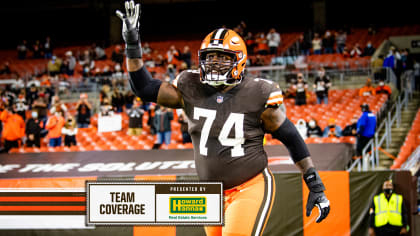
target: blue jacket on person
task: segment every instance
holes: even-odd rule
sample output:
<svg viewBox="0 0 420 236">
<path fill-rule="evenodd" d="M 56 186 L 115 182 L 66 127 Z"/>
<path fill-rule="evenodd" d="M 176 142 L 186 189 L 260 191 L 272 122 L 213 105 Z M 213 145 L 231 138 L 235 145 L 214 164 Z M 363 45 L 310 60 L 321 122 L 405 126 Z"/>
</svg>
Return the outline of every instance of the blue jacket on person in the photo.
<svg viewBox="0 0 420 236">
<path fill-rule="evenodd" d="M 376 129 L 376 117 L 373 113 L 369 111 L 364 111 L 366 112 L 363 112 L 357 123 L 357 133 L 365 137 L 370 138 L 374 136 Z"/>
</svg>

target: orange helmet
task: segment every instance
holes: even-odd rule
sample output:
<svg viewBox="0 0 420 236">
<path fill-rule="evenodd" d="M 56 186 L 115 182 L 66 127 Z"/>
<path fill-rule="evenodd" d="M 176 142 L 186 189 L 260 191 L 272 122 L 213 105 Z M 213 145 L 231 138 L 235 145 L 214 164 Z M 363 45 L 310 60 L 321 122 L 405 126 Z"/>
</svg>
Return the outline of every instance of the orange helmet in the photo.
<svg viewBox="0 0 420 236">
<path fill-rule="evenodd" d="M 247 54 L 246 45 L 241 36 L 232 30 L 224 28 L 220 28 L 215 30 L 206 36 L 201 45 L 201 47 L 198 53 L 200 70 L 200 76 L 201 82 L 214 86 L 225 85 L 235 85 L 240 83 L 243 77 L 247 58 Z"/>
</svg>

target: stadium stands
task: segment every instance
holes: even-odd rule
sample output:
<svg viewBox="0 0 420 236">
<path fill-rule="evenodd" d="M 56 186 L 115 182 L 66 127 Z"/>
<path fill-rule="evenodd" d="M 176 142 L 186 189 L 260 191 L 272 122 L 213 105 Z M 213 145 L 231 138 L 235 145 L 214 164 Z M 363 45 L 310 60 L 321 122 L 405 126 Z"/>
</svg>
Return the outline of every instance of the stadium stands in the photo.
<svg viewBox="0 0 420 236">
<path fill-rule="evenodd" d="M 406 137 L 404 142 L 400 149 L 400 151 L 392 166 L 391 165 L 391 169 L 396 169 L 400 168 L 402 164 L 406 161 L 411 154 L 420 144 L 420 109 L 419 109 L 413 122 L 410 130 Z"/>
</svg>

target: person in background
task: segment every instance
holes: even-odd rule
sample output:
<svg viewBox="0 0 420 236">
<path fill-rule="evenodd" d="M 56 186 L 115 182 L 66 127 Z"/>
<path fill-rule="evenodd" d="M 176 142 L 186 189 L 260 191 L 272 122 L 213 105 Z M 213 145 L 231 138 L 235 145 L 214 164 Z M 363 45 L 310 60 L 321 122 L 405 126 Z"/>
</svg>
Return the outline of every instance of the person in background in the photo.
<svg viewBox="0 0 420 236">
<path fill-rule="evenodd" d="M 20 60 L 24 60 L 26 58 L 28 49 L 27 41 L 26 40 L 22 40 L 22 41 L 17 47 L 18 59 Z"/>
<path fill-rule="evenodd" d="M 184 111 L 182 110 L 177 114 L 179 114 L 178 121 L 179 122 L 181 127 L 180 127 L 182 135 L 183 143 L 183 144 L 187 143 L 191 143 L 192 142 L 191 137 L 188 132 L 188 119 Z"/>
<path fill-rule="evenodd" d="M 88 100 L 88 96 L 86 93 L 82 93 L 81 95 L 80 93 L 80 98 L 77 104 L 75 110 L 76 108 L 77 113 L 76 117 L 77 123 L 78 128 L 88 128 L 90 123 L 92 107 Z"/>
<path fill-rule="evenodd" d="M 114 62 L 119 64 L 123 64 L 124 58 L 123 50 L 122 49 L 121 45 L 116 45 L 111 55 L 111 60 Z"/>
<path fill-rule="evenodd" d="M 62 129 L 65 123 L 65 121 L 61 112 L 55 112 L 55 114 L 49 118 L 46 125 L 46 129 L 48 130 L 49 144 L 50 147 L 56 147 L 61 146 L 62 138 L 61 133 L 62 135 Z"/>
<path fill-rule="evenodd" d="M 124 98 L 123 94 L 119 91 L 118 87 L 115 87 L 111 96 L 111 103 L 115 113 L 121 113 L 123 110 L 124 102 Z"/>
<path fill-rule="evenodd" d="M 163 142 L 167 145 L 169 145 L 171 141 L 171 125 L 170 123 L 172 119 L 173 121 L 173 114 L 172 109 L 164 107 L 160 107 L 156 104 L 154 120 L 154 125 L 157 131 L 157 139 L 155 144 L 153 148 L 158 149 L 163 143 Z"/>
<path fill-rule="evenodd" d="M 276 57 L 278 50 L 279 45 L 280 47 L 281 39 L 280 34 L 277 32 L 275 28 L 271 28 L 269 32 L 266 37 L 266 38 L 268 42 L 269 51 L 270 55 L 275 55 Z"/>
<path fill-rule="evenodd" d="M 368 56 L 372 56 L 375 52 L 376 49 L 373 47 L 371 41 L 368 41 L 365 48 L 363 49 L 363 53 L 362 55 L 363 57 Z"/>
<path fill-rule="evenodd" d="M 53 55 L 49 61 L 47 66 L 49 74 L 52 76 L 54 76 L 60 73 L 61 72 L 62 60 L 55 55 Z"/>
<path fill-rule="evenodd" d="M 108 97 L 104 97 L 100 105 L 100 115 L 103 116 L 111 116 L 115 113 L 114 112 Z"/>
<path fill-rule="evenodd" d="M 298 73 L 297 76 L 297 80 L 295 84 L 293 85 L 293 89 L 294 89 L 296 93 L 295 104 L 298 105 L 305 105 L 306 103 L 306 92 L 308 87 L 307 83 L 304 79 L 304 77 L 302 73 Z"/>
<path fill-rule="evenodd" d="M 67 51 L 65 54 L 66 57 L 63 63 L 64 63 L 64 70 L 66 74 L 70 76 L 74 75 L 74 71 L 77 63 L 76 60 L 77 59 L 73 56 L 72 51 Z"/>
<path fill-rule="evenodd" d="M 179 57 L 180 57 L 180 60 L 185 62 L 187 67 L 187 69 L 191 68 L 191 51 L 189 46 L 187 44 L 186 47 L 185 45 L 182 53 L 181 53 Z"/>
<path fill-rule="evenodd" d="M 31 118 L 27 119 L 25 131 L 27 137 L 26 142 L 26 147 L 40 147 L 41 131 L 43 126 L 44 126 L 42 122 L 38 117 L 38 113 L 36 111 L 32 111 L 31 114 Z"/>
<path fill-rule="evenodd" d="M 53 47 L 51 43 L 51 39 L 48 35 L 45 40 L 43 49 L 44 57 L 47 59 L 51 59 L 53 52 Z"/>
<path fill-rule="evenodd" d="M 365 86 L 360 89 L 359 92 L 359 96 L 367 96 L 376 95 L 376 91 L 374 87 L 372 86 L 372 82 L 370 78 L 369 77 L 366 81 L 366 82 Z"/>
<path fill-rule="evenodd" d="M 369 236 L 393 236 L 406 235 L 408 232 L 408 218 L 407 209 L 404 203 L 403 196 L 394 192 L 394 188 L 392 180 L 388 180 L 383 183 L 382 190 L 383 192 L 375 196 L 374 197 L 371 206 L 369 210 Z"/>
<path fill-rule="evenodd" d="M 130 90 L 128 90 L 124 95 L 125 106 L 126 110 L 131 109 L 134 103 L 134 101 L 136 98 L 136 97 L 132 91 Z"/>
<path fill-rule="evenodd" d="M 59 96 L 56 95 L 52 97 L 51 106 L 50 104 L 51 110 L 50 108 L 50 113 L 53 114 L 57 112 L 61 112 L 63 115 L 64 117 L 67 113 L 68 109 L 66 105 L 60 100 Z"/>
<path fill-rule="evenodd" d="M 322 40 L 322 45 L 324 49 L 324 53 L 327 54 L 329 54 L 334 53 L 334 49 L 335 39 L 331 32 L 327 30 Z"/>
<path fill-rule="evenodd" d="M 305 120 L 303 119 L 299 119 L 296 124 L 295 126 L 299 133 L 301 135 L 303 139 L 306 139 L 307 137 L 307 124 Z"/>
<path fill-rule="evenodd" d="M 25 135 L 25 123 L 21 116 L 17 114 L 16 104 L 14 104 L 8 109 L 3 110 L 0 115 L 0 119 L 3 123 L 2 137 L 4 140 L 4 152 L 8 152 L 12 148 L 19 148 L 19 143 Z"/>
<path fill-rule="evenodd" d="M 345 44 L 346 46 L 347 35 L 345 31 L 341 29 L 336 33 L 335 40 L 336 38 L 336 47 L 337 53 L 338 53 L 342 54 L 344 50 Z"/>
<path fill-rule="evenodd" d="M 314 137 L 322 137 L 323 135 L 323 133 L 321 127 L 318 125 L 316 120 L 312 118 L 308 123 L 307 133 L 307 137 L 311 138 Z"/>
<path fill-rule="evenodd" d="M 131 135 L 136 136 L 141 135 L 143 126 L 143 119 L 144 111 L 141 107 L 141 102 L 139 98 L 135 98 L 133 102 L 133 104 L 132 108 L 127 110 L 127 113 L 129 117 L 128 131 L 128 135 Z"/>
<path fill-rule="evenodd" d="M 362 156 L 362 153 L 363 149 L 373 137 L 375 133 L 376 129 L 376 117 L 371 111 L 368 104 L 367 105 L 366 103 L 361 105 L 362 114 L 358 121 L 357 122 L 357 130 L 356 151 L 356 155 L 360 157 Z"/>
<path fill-rule="evenodd" d="M 63 127 L 62 126 L 61 132 L 64 136 L 64 145 L 68 147 L 75 146 L 77 145 L 76 137 L 78 129 L 76 126 L 76 122 L 74 118 L 70 116 L 71 117 L 68 117 L 66 122 Z"/>
<path fill-rule="evenodd" d="M 358 43 L 356 43 L 352 49 L 350 53 L 350 56 L 353 57 L 358 57 L 362 56 L 362 51 Z"/>
<path fill-rule="evenodd" d="M 330 86 L 331 88 L 331 83 L 330 78 L 326 75 L 325 70 L 322 66 L 318 71 L 318 75 L 315 80 L 313 85 L 313 89 L 314 87 L 317 98 L 317 104 L 321 104 L 323 102 L 324 104 L 328 104 L 328 93 Z"/>
<path fill-rule="evenodd" d="M 392 90 L 390 86 L 386 84 L 385 83 L 384 78 L 380 78 L 379 80 L 378 87 L 376 87 L 376 94 L 387 94 L 388 98 L 391 96 L 392 92 Z"/>
<path fill-rule="evenodd" d="M 358 116 L 353 116 L 353 118 L 351 120 L 351 124 L 348 125 L 343 129 L 342 134 L 344 136 L 357 136 L 357 126 Z"/>
<path fill-rule="evenodd" d="M 320 38 L 318 33 L 316 33 L 315 32 L 314 37 L 312 41 L 312 46 L 313 54 L 318 55 L 320 55 L 322 52 L 322 39 Z"/>
<path fill-rule="evenodd" d="M 323 137 L 341 137 L 342 135 L 342 130 L 340 126 L 336 125 L 336 120 L 334 118 L 330 118 L 328 121 L 328 126 L 324 128 Z"/>
<path fill-rule="evenodd" d="M 19 94 L 17 99 L 15 101 L 17 112 L 22 118 L 24 120 L 26 120 L 26 111 L 28 110 L 28 106 L 26 101 L 25 94 L 24 92 L 23 92 Z"/>
</svg>

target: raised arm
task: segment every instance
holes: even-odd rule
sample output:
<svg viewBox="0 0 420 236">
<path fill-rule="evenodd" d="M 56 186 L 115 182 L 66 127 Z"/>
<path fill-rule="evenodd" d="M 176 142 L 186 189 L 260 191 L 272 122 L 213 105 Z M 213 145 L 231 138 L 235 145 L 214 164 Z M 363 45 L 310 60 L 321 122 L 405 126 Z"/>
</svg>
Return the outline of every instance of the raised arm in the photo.
<svg viewBox="0 0 420 236">
<path fill-rule="evenodd" d="M 123 21 L 123 28 L 122 32 L 123 38 L 126 44 L 127 68 L 129 73 L 131 87 L 134 93 L 145 102 L 156 102 L 161 105 L 173 108 L 179 108 L 183 106 L 182 96 L 176 88 L 170 84 L 153 78 L 145 67 L 142 59 L 142 55 L 139 31 L 140 4 L 135 4 L 134 1 L 126 1 L 125 4 L 126 14 L 124 14 L 118 10 L 116 12 L 117 16 Z"/>
<path fill-rule="evenodd" d="M 279 108 L 267 108 L 263 113 L 261 117 L 264 129 L 268 132 L 272 134 L 273 138 L 280 140 L 287 148 L 293 160 L 303 174 L 303 178 L 310 191 L 307 202 L 306 209 L 306 216 L 310 215 L 314 206 L 317 206 L 319 210 L 319 214 L 316 222 L 318 223 L 328 216 L 330 210 L 329 201 L 324 194 L 325 188 L 320 177 L 315 168 L 309 153 L 307 146 L 294 125 Z"/>
</svg>

